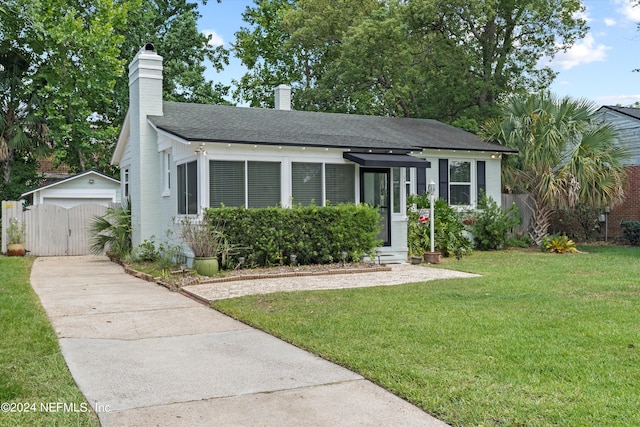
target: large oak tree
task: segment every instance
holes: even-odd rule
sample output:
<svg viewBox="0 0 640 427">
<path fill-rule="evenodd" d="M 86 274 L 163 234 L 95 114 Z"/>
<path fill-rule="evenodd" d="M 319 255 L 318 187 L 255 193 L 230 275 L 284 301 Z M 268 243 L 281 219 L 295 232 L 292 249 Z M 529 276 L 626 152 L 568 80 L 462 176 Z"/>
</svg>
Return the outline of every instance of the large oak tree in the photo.
<svg viewBox="0 0 640 427">
<path fill-rule="evenodd" d="M 462 0 L 385 0 L 279 0 L 274 2 L 256 0 L 254 7 L 249 7 L 243 16 L 249 25 L 237 33 L 236 53 L 250 70 L 239 82 L 237 98 L 255 105 L 266 105 L 268 96 L 265 89 L 280 83 L 290 83 L 294 88 L 294 106 L 300 109 L 436 118 L 472 129 L 477 128 L 477 123 L 494 113 L 495 102 L 505 94 L 543 89 L 551 83 L 555 73 L 541 62 L 568 47 L 586 34 L 586 22 L 578 16 L 584 8 L 579 0 L 488 0 L 473 2 Z"/>
</svg>

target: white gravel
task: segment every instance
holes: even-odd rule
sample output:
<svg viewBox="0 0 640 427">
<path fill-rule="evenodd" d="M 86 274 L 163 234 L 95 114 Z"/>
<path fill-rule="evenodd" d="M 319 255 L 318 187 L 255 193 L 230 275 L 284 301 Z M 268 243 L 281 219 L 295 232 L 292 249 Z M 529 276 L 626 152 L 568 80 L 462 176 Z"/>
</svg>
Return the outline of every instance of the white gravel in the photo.
<svg viewBox="0 0 640 427">
<path fill-rule="evenodd" d="M 437 268 L 422 266 L 416 266 L 408 264 L 394 264 L 391 271 L 364 273 L 290 277 L 247 280 L 195 285 L 182 288 L 200 299 L 211 301 L 255 294 L 265 294 L 284 291 L 317 290 L 351 288 L 378 286 L 388 286 L 450 278 L 464 278 L 479 277 L 479 275 Z"/>
</svg>

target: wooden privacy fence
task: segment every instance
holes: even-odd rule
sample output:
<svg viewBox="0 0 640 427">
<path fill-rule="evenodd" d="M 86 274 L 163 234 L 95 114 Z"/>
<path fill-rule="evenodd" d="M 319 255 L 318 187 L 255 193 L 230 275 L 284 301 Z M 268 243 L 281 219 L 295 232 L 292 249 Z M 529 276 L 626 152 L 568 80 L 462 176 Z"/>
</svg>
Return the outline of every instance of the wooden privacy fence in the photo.
<svg viewBox="0 0 640 427">
<path fill-rule="evenodd" d="M 16 218 L 26 224 L 26 235 L 25 246 L 30 255 L 43 256 L 87 255 L 91 253 L 89 246 L 90 236 L 88 230 L 92 218 L 97 215 L 105 215 L 107 207 L 95 204 L 84 204 L 68 209 L 55 205 L 45 204 L 29 206 L 24 210 L 21 203 L 16 201 L 2 201 L 2 253 L 6 253 L 6 229 L 10 218 Z"/>
<path fill-rule="evenodd" d="M 529 227 L 533 214 L 532 206 L 533 202 L 528 194 L 502 194 L 501 200 L 503 209 L 508 209 L 514 202 L 519 209 L 522 219 L 521 224 L 514 227 L 514 231 L 521 232 L 526 235 L 528 233 Z"/>
</svg>

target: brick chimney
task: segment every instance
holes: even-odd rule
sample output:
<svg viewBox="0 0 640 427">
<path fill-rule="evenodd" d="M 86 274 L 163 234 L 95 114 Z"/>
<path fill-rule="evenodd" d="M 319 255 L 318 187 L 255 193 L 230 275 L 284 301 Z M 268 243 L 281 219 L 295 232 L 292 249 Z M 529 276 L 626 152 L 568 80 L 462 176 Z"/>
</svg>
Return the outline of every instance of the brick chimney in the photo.
<svg viewBox="0 0 640 427">
<path fill-rule="evenodd" d="M 160 220 L 160 201 L 158 196 L 161 192 L 159 178 L 160 174 L 158 156 L 157 136 L 155 131 L 148 122 L 147 117 L 151 115 L 163 115 L 162 97 L 163 75 L 163 58 L 155 52 L 154 46 L 149 43 L 142 47 L 129 66 L 129 109 L 130 131 L 129 147 L 131 159 L 129 174 L 129 186 L 131 201 L 133 234 L 132 241 L 134 248 L 154 234 L 158 227 Z"/>
</svg>

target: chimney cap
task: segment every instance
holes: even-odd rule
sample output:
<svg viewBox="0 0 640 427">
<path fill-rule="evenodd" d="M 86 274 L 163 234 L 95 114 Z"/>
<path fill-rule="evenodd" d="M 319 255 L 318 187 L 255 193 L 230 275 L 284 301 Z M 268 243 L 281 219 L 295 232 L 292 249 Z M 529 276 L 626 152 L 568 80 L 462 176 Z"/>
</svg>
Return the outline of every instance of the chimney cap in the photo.
<svg viewBox="0 0 640 427">
<path fill-rule="evenodd" d="M 151 43 L 146 43 L 143 48 L 144 51 L 149 51 L 154 52 L 155 50 L 155 48 L 153 44 Z"/>
</svg>

